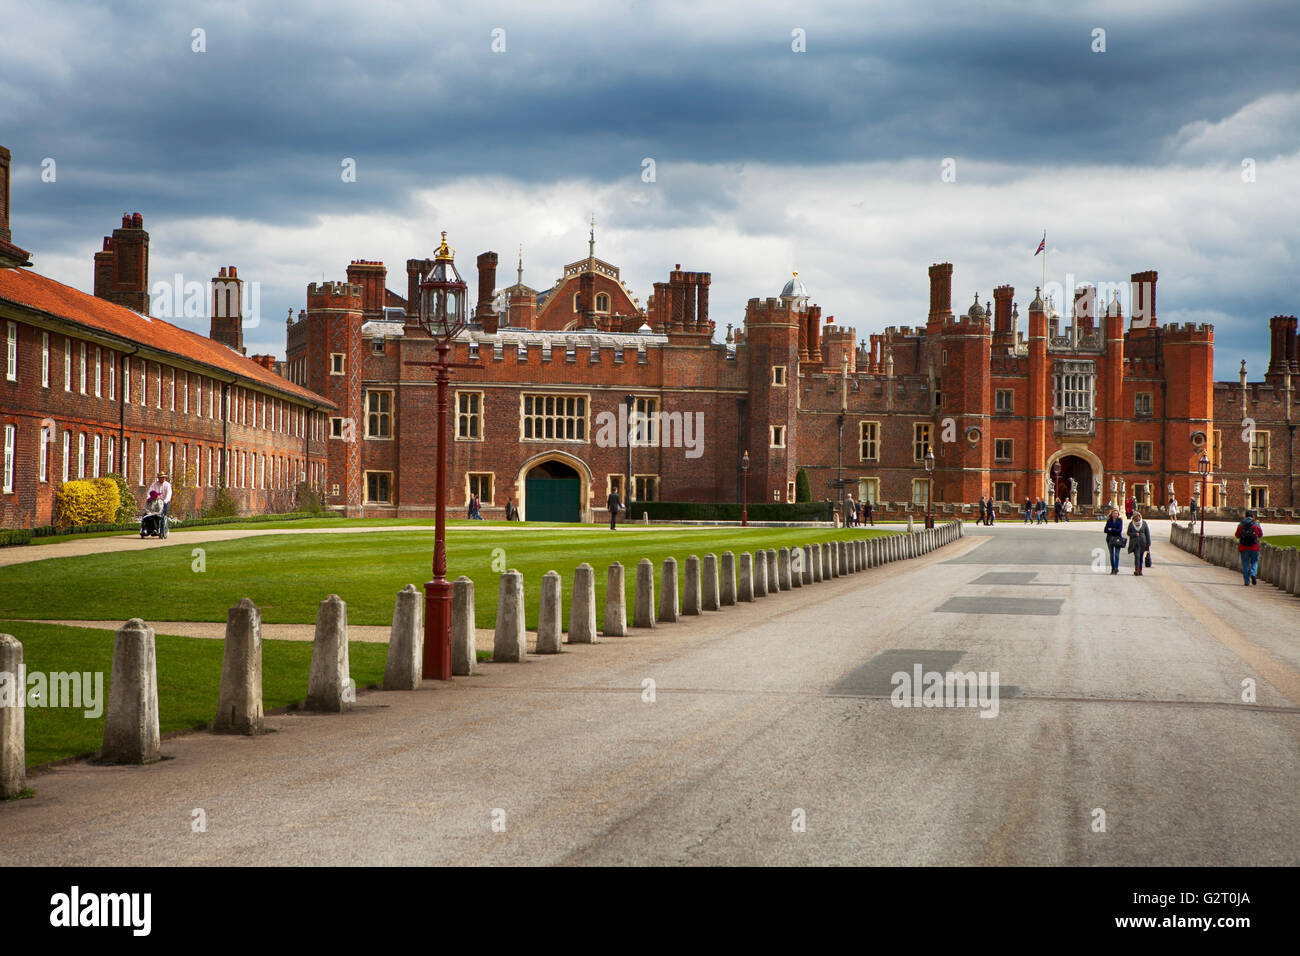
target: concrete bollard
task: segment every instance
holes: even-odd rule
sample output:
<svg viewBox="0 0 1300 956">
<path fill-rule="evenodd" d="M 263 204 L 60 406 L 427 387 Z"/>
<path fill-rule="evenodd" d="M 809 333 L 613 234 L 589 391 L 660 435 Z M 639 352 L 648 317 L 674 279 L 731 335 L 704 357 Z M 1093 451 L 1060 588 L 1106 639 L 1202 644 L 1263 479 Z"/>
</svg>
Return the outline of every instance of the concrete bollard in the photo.
<svg viewBox="0 0 1300 956">
<path fill-rule="evenodd" d="M 803 557 L 801 578 L 803 586 L 810 586 L 814 581 L 814 559 L 812 545 L 803 545 L 802 550 Z"/>
<path fill-rule="evenodd" d="M 332 713 L 347 712 L 355 700 L 355 686 L 351 683 L 348 651 L 346 603 L 337 595 L 331 594 L 319 604 L 310 669 L 308 692 L 305 706 L 307 710 Z"/>
<path fill-rule="evenodd" d="M 768 593 L 767 580 L 767 563 L 765 551 L 760 549 L 753 553 L 753 565 L 752 590 L 754 598 L 764 597 Z"/>
<path fill-rule="evenodd" d="M 497 616 L 494 635 L 493 662 L 517 663 L 525 660 L 527 651 L 525 621 L 525 599 L 522 573 L 514 569 L 509 569 L 500 576 Z"/>
<path fill-rule="evenodd" d="M 414 584 L 407 584 L 396 596 L 382 689 L 387 690 L 414 690 L 419 688 L 422 680 L 423 646 L 422 597 Z"/>
<path fill-rule="evenodd" d="M 910 535 L 914 533 L 914 521 L 913 516 L 909 514 L 908 516 L 907 529 L 907 533 Z"/>
<path fill-rule="evenodd" d="M 635 586 L 633 625 L 640 628 L 653 628 L 655 614 L 654 569 L 649 559 L 643 558 L 638 562 Z"/>
<path fill-rule="evenodd" d="M 777 549 L 766 549 L 768 565 L 767 574 L 768 594 L 775 593 L 779 590 L 779 561 Z"/>
<path fill-rule="evenodd" d="M 815 543 L 809 546 L 811 550 L 813 579 L 814 583 L 819 583 L 823 581 L 823 563 L 822 548 L 820 543 Z"/>
<path fill-rule="evenodd" d="M 732 551 L 725 551 L 721 558 L 721 574 L 720 605 L 725 606 L 734 606 L 737 602 L 737 589 L 735 557 Z"/>
<path fill-rule="evenodd" d="M 791 590 L 793 586 L 791 570 L 791 560 L 790 549 L 787 547 L 781 547 L 778 552 L 778 590 Z"/>
<path fill-rule="evenodd" d="M 452 601 L 452 672 L 454 676 L 468 676 L 473 674 L 477 660 L 474 585 L 472 579 L 462 575 L 453 582 Z"/>
<path fill-rule="evenodd" d="M 591 644 L 599 642 L 596 619 L 596 604 L 594 582 L 594 568 L 584 561 L 578 565 L 574 572 L 574 582 L 571 600 L 568 644 Z"/>
<path fill-rule="evenodd" d="M 260 632 L 260 611 L 249 598 L 243 598 L 236 606 L 228 610 L 217 711 L 212 727 L 213 732 L 255 735 L 264 731 L 262 687 L 262 652 Z"/>
<path fill-rule="evenodd" d="M 720 584 L 717 555 L 707 552 L 703 561 L 702 590 L 702 609 L 706 611 L 720 611 Z"/>
<path fill-rule="evenodd" d="M 603 635 L 608 636 L 627 636 L 625 582 L 624 569 L 620 562 L 613 562 L 608 568 L 603 623 Z"/>
<path fill-rule="evenodd" d="M 679 618 L 677 564 L 675 557 L 669 557 L 664 559 L 662 566 L 661 581 L 661 588 L 658 613 L 658 620 L 662 622 L 676 622 Z"/>
<path fill-rule="evenodd" d="M 16 796 L 26 788 L 25 763 L 25 719 L 26 683 L 22 644 L 12 635 L 0 633 L 0 800 Z"/>
<path fill-rule="evenodd" d="M 684 572 L 684 585 L 682 607 L 682 615 L 699 615 L 702 611 L 702 581 L 699 557 L 694 555 L 689 555 L 686 560 Z"/>
<path fill-rule="evenodd" d="M 752 556 L 747 552 L 741 552 L 740 561 L 737 597 L 738 602 L 750 603 L 755 600 L 753 581 L 754 574 Z"/>
<path fill-rule="evenodd" d="M 556 654 L 561 652 L 562 635 L 562 580 L 558 571 L 548 570 L 543 576 L 539 604 L 539 612 L 536 649 L 536 654 Z"/>
<path fill-rule="evenodd" d="M 1289 551 L 1291 562 L 1291 575 L 1288 590 L 1292 595 L 1300 594 L 1300 549 L 1292 548 Z"/>
<path fill-rule="evenodd" d="M 138 618 L 133 618 L 116 631 L 103 742 L 102 760 L 113 763 L 147 764 L 161 759 L 155 637 L 154 630 Z"/>
</svg>

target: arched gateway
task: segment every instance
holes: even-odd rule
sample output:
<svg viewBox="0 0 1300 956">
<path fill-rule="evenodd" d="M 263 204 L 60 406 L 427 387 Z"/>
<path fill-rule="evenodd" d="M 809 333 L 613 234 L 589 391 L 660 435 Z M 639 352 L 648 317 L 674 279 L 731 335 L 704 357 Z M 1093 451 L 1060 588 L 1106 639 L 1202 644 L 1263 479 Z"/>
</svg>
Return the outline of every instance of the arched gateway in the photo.
<svg viewBox="0 0 1300 956">
<path fill-rule="evenodd" d="M 1071 479 L 1076 483 L 1076 496 L 1074 500 L 1078 508 L 1094 508 L 1107 499 L 1107 493 L 1104 481 L 1104 469 L 1099 458 L 1085 447 L 1067 447 L 1053 455 L 1046 463 L 1047 482 L 1050 486 L 1053 465 L 1059 461 L 1061 467 L 1060 476 L 1053 491 L 1057 499 L 1070 497 Z M 1100 500 L 1095 493 L 1096 484 L 1103 481 Z"/>
<path fill-rule="evenodd" d="M 518 486 L 523 490 L 520 505 L 521 516 L 524 520 L 566 522 L 581 522 L 588 508 L 587 498 L 591 480 L 590 472 L 581 460 L 560 452 L 551 452 L 536 457 L 524 463 L 519 472 Z"/>
</svg>

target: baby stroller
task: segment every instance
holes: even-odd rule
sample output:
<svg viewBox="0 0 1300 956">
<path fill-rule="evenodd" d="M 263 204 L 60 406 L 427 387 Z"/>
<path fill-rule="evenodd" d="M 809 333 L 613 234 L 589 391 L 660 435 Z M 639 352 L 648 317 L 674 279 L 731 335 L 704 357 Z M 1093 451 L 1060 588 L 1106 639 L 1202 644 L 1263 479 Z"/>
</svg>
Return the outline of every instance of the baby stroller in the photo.
<svg viewBox="0 0 1300 956">
<path fill-rule="evenodd" d="M 166 539 L 168 532 L 168 517 L 163 513 L 164 507 L 163 502 L 156 492 L 151 492 L 145 507 L 145 513 L 140 520 L 140 539 L 152 536 Z"/>
</svg>

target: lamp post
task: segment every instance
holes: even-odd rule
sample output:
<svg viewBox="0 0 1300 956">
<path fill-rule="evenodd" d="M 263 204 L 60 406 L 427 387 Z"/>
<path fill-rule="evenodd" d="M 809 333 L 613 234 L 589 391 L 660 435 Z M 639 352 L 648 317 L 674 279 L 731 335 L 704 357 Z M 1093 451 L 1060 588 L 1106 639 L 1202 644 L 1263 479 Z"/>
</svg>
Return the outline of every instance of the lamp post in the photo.
<svg viewBox="0 0 1300 956">
<path fill-rule="evenodd" d="M 448 360 L 452 342 L 467 325 L 466 301 L 468 288 L 454 265 L 454 251 L 447 245 L 445 230 L 431 270 L 420 284 L 419 324 L 434 341 L 438 360 L 432 362 L 414 362 L 406 364 L 431 366 L 436 372 L 436 385 L 435 538 L 433 561 L 433 580 L 425 584 L 426 601 L 424 629 L 423 674 L 426 678 L 445 680 L 451 679 L 451 661 L 452 585 L 446 579 L 445 513 L 447 478 L 446 444 L 447 394 L 451 368 L 459 367 Z"/>
<path fill-rule="evenodd" d="M 743 479 L 742 485 L 743 489 L 742 496 L 742 527 L 747 527 L 747 487 L 748 473 L 750 465 L 750 459 L 747 449 L 743 455 L 741 461 L 741 467 Z"/>
<path fill-rule="evenodd" d="M 1198 472 L 1201 478 L 1200 486 L 1207 489 L 1211 463 L 1208 456 L 1202 453 L 1198 462 Z M 1204 500 L 1202 500 L 1200 510 L 1201 523 L 1200 530 L 1200 537 L 1198 545 L 1198 557 L 1203 557 L 1204 532 L 1205 516 Z"/>
<path fill-rule="evenodd" d="M 1059 478 L 1061 471 L 1061 465 L 1059 459 L 1053 463 L 1051 471 L 1052 477 L 1052 489 L 1054 521 L 1059 522 L 1059 515 L 1060 509 L 1056 506 L 1060 504 L 1059 482 Z"/>
<path fill-rule="evenodd" d="M 846 415 L 842 412 L 837 417 L 838 434 L 837 447 L 837 484 L 840 495 L 841 517 L 841 527 L 848 527 L 847 505 L 846 494 L 843 472 L 843 434 Z"/>
<path fill-rule="evenodd" d="M 932 477 L 935 465 L 935 457 L 931 448 L 927 448 L 924 462 L 927 476 L 927 506 L 924 527 L 931 530 L 934 526 L 934 522 L 932 508 Z"/>
</svg>

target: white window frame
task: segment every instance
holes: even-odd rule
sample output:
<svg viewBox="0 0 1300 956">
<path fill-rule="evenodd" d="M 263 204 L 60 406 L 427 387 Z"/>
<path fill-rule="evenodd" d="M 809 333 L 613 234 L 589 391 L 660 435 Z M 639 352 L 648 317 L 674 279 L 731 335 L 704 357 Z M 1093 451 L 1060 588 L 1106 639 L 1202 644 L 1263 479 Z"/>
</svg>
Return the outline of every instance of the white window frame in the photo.
<svg viewBox="0 0 1300 956">
<path fill-rule="evenodd" d="M 39 440 L 40 448 L 38 467 L 39 483 L 46 483 L 48 480 L 48 475 L 49 465 L 48 461 L 49 447 L 52 441 L 52 435 L 48 429 L 41 427 Z"/>
<path fill-rule="evenodd" d="M 96 375 L 94 385 L 94 389 L 95 397 L 102 398 L 102 378 L 103 364 L 102 347 L 96 345 L 95 354 L 95 365 Z"/>
<path fill-rule="evenodd" d="M 109 350 L 107 366 L 108 370 L 108 398 L 111 402 L 116 399 L 116 354 L 113 350 Z"/>
<path fill-rule="evenodd" d="M 147 439 L 141 437 L 140 441 L 139 452 L 138 475 L 138 483 L 142 488 L 144 485 L 145 459 L 146 453 Z"/>
<path fill-rule="evenodd" d="M 176 372 L 175 368 L 170 368 L 170 411 L 176 411 Z"/>
<path fill-rule="evenodd" d="M 874 507 L 880 500 L 880 477 L 858 477 L 859 500 L 863 502 L 870 502 Z"/>
<path fill-rule="evenodd" d="M 495 506 L 495 495 L 496 485 L 494 472 L 467 472 L 465 484 L 465 500 L 467 503 L 472 492 L 472 478 L 487 478 L 489 486 L 490 495 L 487 497 L 480 496 L 480 503 L 484 505 Z"/>
<path fill-rule="evenodd" d="M 71 434 L 66 428 L 63 433 L 62 481 L 66 482 L 70 480 L 70 440 Z"/>
<path fill-rule="evenodd" d="M 48 388 L 50 379 L 50 336 L 48 331 L 42 332 L 42 388 Z"/>
<path fill-rule="evenodd" d="M 7 321 L 7 343 L 6 352 L 7 356 L 6 367 L 6 377 L 8 381 L 17 381 L 18 353 L 18 330 L 16 321 Z"/>
<path fill-rule="evenodd" d="M 363 474 L 363 489 L 365 497 L 365 503 L 369 505 L 393 505 L 393 472 L 384 470 L 366 470 Z M 387 477 L 388 500 L 382 500 L 371 497 L 369 481 L 371 475 Z"/>
<path fill-rule="evenodd" d="M 72 388 L 72 341 L 70 337 L 65 336 L 65 346 L 64 353 L 65 357 L 64 368 L 64 388 L 65 392 L 71 392 Z"/>
<path fill-rule="evenodd" d="M 93 435 L 92 450 L 93 459 L 92 464 L 92 477 L 96 478 L 100 477 L 100 458 L 102 451 L 102 437 L 98 434 Z"/>
<path fill-rule="evenodd" d="M 1271 439 L 1269 431 L 1256 429 L 1251 435 L 1251 439 L 1248 450 L 1250 469 L 1268 470 L 1271 458 Z"/>
<path fill-rule="evenodd" d="M 155 363 L 157 369 L 156 384 L 156 409 L 162 410 L 162 363 Z"/>
<path fill-rule="evenodd" d="M 932 424 L 928 422 L 914 422 L 912 442 L 913 446 L 914 462 L 921 463 L 925 461 L 925 451 L 933 449 L 933 433 Z"/>
<path fill-rule="evenodd" d="M 6 424 L 4 435 L 3 468 L 3 477 L 2 492 L 10 495 L 14 490 L 15 449 L 16 439 L 16 426 L 12 424 Z"/>
<path fill-rule="evenodd" d="M 455 440 L 480 442 L 484 440 L 483 416 L 485 395 L 481 390 L 456 390 L 453 404 L 455 419 Z M 477 396 L 476 410 L 472 412 L 461 411 L 461 396 Z M 462 424 L 472 421 L 476 424 L 477 435 L 462 435 Z"/>
<path fill-rule="evenodd" d="M 657 474 L 633 474 L 631 487 L 634 492 L 638 490 L 638 483 L 644 484 L 647 480 L 651 483 L 653 490 L 652 495 L 648 498 L 644 497 L 638 493 L 633 500 L 638 501 L 655 501 L 660 500 L 660 476 Z"/>
<path fill-rule="evenodd" d="M 86 440 L 87 436 L 85 432 L 80 432 L 78 436 L 78 465 L 77 474 L 78 480 L 84 480 L 86 476 L 85 473 L 85 466 Z"/>
<path fill-rule="evenodd" d="M 363 394 L 363 408 L 365 416 L 365 428 L 364 437 L 369 440 L 386 441 L 393 440 L 393 420 L 392 410 L 394 399 L 394 392 L 390 389 L 367 389 Z M 387 420 L 387 434 L 372 434 L 370 425 L 372 416 L 376 416 Z M 383 395 L 387 397 L 387 411 L 381 412 L 372 411 L 370 407 L 371 396 Z"/>
<path fill-rule="evenodd" d="M 87 343 L 84 341 L 80 341 L 79 392 L 83 395 L 87 395 L 87 371 Z"/>
<path fill-rule="evenodd" d="M 770 448 L 786 448 L 786 426 L 781 424 L 769 425 L 770 437 Z"/>
<path fill-rule="evenodd" d="M 520 394 L 520 440 L 527 442 L 586 444 L 590 443 L 589 417 L 591 413 L 590 396 L 586 393 L 561 393 L 529 392 Z M 543 426 L 548 421 L 552 422 L 551 435 L 526 434 L 529 425 L 535 426 L 530 430 L 546 432 Z M 555 411 L 556 405 L 570 401 L 574 402 L 574 412 Z M 571 422 L 573 426 L 573 437 L 557 435 L 557 431 L 570 431 L 567 427 L 556 429 L 555 424 L 567 425 Z M 552 411 L 545 411 L 548 399 L 552 404 Z M 534 410 L 527 411 L 530 399 Z M 543 410 L 536 411 L 539 402 Z"/>
<path fill-rule="evenodd" d="M 335 376 L 341 376 L 346 374 L 346 353 L 336 352 L 330 353 L 330 375 Z"/>
<path fill-rule="evenodd" d="M 912 478 L 912 504 L 925 506 L 928 494 L 927 487 L 930 479 L 924 478 Z"/>
<path fill-rule="evenodd" d="M 771 385 L 779 387 L 783 387 L 787 385 L 787 366 L 782 365 L 780 366 L 772 366 L 772 380 Z"/>
</svg>

